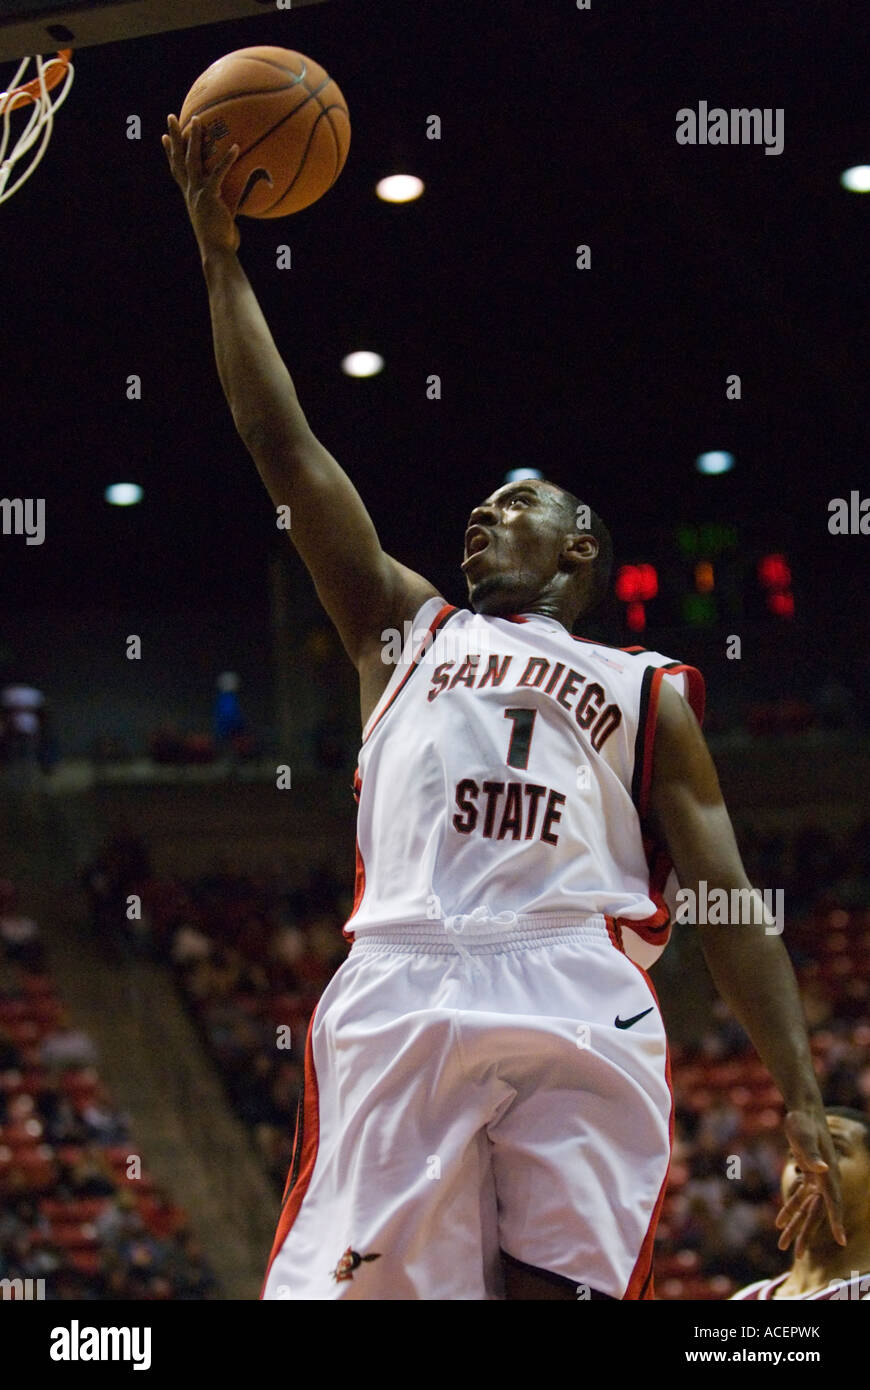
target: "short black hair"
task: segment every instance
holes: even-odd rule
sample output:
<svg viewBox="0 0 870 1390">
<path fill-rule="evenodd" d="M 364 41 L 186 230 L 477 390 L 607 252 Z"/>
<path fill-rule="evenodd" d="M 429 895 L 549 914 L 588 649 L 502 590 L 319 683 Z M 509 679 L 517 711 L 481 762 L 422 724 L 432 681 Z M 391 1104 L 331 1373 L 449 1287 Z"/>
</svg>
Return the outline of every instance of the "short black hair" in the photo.
<svg viewBox="0 0 870 1390">
<path fill-rule="evenodd" d="M 613 545 L 610 532 L 598 514 L 587 504 L 582 503 L 576 496 L 558 484 L 554 484 L 562 494 L 565 515 L 572 526 L 578 529 L 578 534 L 590 534 L 598 541 L 598 553 L 592 567 L 592 578 L 585 603 L 577 616 L 586 616 L 601 604 L 608 595 L 613 565 Z M 578 510 L 582 507 L 587 507 L 590 517 L 589 527 L 577 528 Z"/>
<path fill-rule="evenodd" d="M 839 1117 L 858 1124 L 863 1128 L 863 1138 L 865 1148 L 870 1156 L 870 1115 L 853 1108 L 840 1106 L 825 1107 L 825 1114 Z"/>
</svg>

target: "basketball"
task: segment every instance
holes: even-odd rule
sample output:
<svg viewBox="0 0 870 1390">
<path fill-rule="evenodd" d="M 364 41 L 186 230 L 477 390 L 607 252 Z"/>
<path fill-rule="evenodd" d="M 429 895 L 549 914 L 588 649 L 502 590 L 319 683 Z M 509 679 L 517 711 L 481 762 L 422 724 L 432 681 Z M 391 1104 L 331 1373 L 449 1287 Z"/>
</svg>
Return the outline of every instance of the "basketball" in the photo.
<svg viewBox="0 0 870 1390">
<path fill-rule="evenodd" d="M 233 213 L 256 218 L 277 218 L 300 211 L 320 199 L 335 182 L 344 166 L 350 144 L 350 123 L 346 102 L 336 83 L 318 63 L 300 53 L 278 47 L 260 46 L 237 50 L 217 60 L 202 73 L 187 94 L 178 120 L 183 134 L 195 115 L 202 121 L 204 167 L 208 173 L 235 143 L 240 153 L 226 175 L 221 196 Z"/>
</svg>

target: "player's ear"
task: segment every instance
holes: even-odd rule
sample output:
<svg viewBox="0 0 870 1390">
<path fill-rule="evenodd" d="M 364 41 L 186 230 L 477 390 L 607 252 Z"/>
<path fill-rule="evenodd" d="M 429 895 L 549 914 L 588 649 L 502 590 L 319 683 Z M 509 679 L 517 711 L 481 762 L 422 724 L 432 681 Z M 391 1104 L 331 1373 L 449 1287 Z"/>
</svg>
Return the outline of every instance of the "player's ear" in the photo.
<svg viewBox="0 0 870 1390">
<path fill-rule="evenodd" d="M 598 554 L 599 548 L 598 540 L 591 533 L 580 533 L 574 532 L 567 535 L 564 540 L 560 557 L 560 562 L 563 568 L 574 571 L 578 570 L 583 566 L 592 562 Z"/>
</svg>

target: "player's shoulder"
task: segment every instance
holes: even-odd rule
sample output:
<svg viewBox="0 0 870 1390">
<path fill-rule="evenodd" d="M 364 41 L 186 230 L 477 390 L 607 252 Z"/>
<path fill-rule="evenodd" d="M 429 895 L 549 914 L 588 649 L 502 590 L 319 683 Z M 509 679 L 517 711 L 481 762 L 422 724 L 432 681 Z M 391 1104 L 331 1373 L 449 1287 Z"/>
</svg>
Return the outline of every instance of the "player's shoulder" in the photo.
<svg viewBox="0 0 870 1390">
<path fill-rule="evenodd" d="M 761 1298 L 768 1294 L 772 1284 L 778 1281 L 773 1281 L 762 1279 L 748 1285 L 732 1294 L 729 1301 L 735 1301 L 756 1300 Z"/>
<path fill-rule="evenodd" d="M 642 669 L 650 666 L 685 669 L 685 664 L 678 659 L 664 654 L 656 650 L 646 648 L 640 645 L 618 646 L 572 633 L 571 636 L 574 641 L 599 650 L 603 652 L 630 658 L 628 665 Z"/>
<path fill-rule="evenodd" d="M 606 651 L 618 652 L 625 655 L 636 656 L 645 654 L 650 650 L 638 645 L 634 645 L 622 647 L 607 643 L 600 640 L 583 636 L 575 633 L 570 633 L 574 641 L 596 647 Z"/>
<path fill-rule="evenodd" d="M 444 625 L 446 621 L 468 611 L 451 604 L 443 595 L 436 592 L 425 598 L 416 610 L 410 624 L 416 633 L 418 629 Z"/>
</svg>

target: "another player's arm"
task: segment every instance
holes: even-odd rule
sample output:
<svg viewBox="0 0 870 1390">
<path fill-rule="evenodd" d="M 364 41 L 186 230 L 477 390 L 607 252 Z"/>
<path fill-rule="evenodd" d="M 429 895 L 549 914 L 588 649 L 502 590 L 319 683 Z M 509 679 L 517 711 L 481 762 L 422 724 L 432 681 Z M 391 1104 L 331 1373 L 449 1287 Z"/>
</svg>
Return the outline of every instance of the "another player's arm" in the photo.
<svg viewBox="0 0 870 1390">
<path fill-rule="evenodd" d="M 769 934 L 762 923 L 722 925 L 700 924 L 696 927 L 710 972 L 718 991 L 747 1032 L 781 1092 L 788 1111 L 784 1128 L 806 1179 L 776 1220 L 783 1230 L 779 1245 L 785 1249 L 796 1237 L 798 1253 L 826 1210 L 834 1238 L 845 1244 L 837 1162 L 813 1067 L 803 1011 L 794 971 L 779 934 Z M 724 804 L 715 767 L 699 725 L 689 705 L 666 680 L 661 681 L 654 748 L 649 818 L 651 827 L 665 843 L 682 888 L 698 893 L 702 880 L 708 889 L 741 890 L 752 890 L 740 857 L 730 818 Z"/>
<path fill-rule="evenodd" d="M 220 198 L 221 183 L 236 157 L 232 150 L 208 177 L 201 170 L 201 128 L 195 120 L 188 140 L 182 137 L 175 117 L 169 117 L 169 133 L 163 140 L 172 171 L 184 194 L 197 239 L 208 291 L 216 361 L 219 375 L 238 432 L 254 460 L 275 507 L 290 507 L 290 536 L 313 579 L 322 603 L 335 625 L 350 658 L 358 668 L 374 666 L 375 684 L 385 685 L 388 669 L 376 663 L 383 629 L 400 625 L 437 591 L 430 583 L 383 551 L 370 516 L 349 477 L 310 429 L 288 370 L 279 353 L 249 281 L 236 256 L 240 236 L 233 217 Z"/>
</svg>

